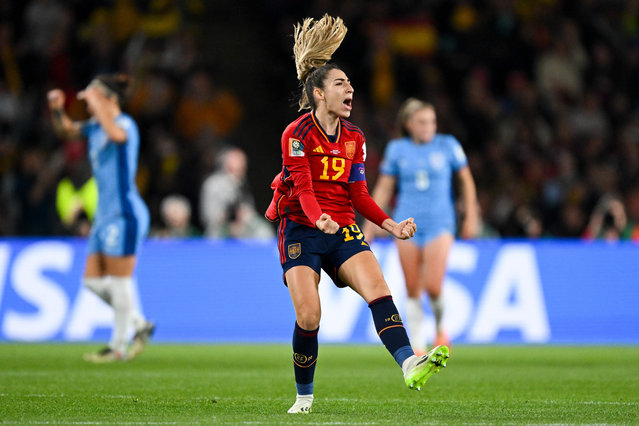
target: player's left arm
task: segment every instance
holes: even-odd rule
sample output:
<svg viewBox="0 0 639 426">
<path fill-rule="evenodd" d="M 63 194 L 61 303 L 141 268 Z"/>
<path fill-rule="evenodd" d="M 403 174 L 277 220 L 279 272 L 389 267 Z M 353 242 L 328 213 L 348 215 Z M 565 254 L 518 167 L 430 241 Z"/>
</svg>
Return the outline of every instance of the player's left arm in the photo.
<svg viewBox="0 0 639 426">
<path fill-rule="evenodd" d="M 112 112 L 112 108 L 108 108 L 108 100 L 102 91 L 94 87 L 89 87 L 78 94 L 78 98 L 84 100 L 90 105 L 95 117 L 111 141 L 118 143 L 126 143 L 127 139 L 127 133 L 121 126 L 116 123 L 115 116 Z"/>
<path fill-rule="evenodd" d="M 460 184 L 460 189 L 462 200 L 464 207 L 464 216 L 460 232 L 460 236 L 464 239 L 472 238 L 477 235 L 478 221 L 478 213 L 476 189 L 475 183 L 469 167 L 467 166 L 458 171 L 457 174 Z"/>
<path fill-rule="evenodd" d="M 453 138 L 453 158 L 454 166 L 456 170 L 455 174 L 459 182 L 461 197 L 464 209 L 464 214 L 459 235 L 464 239 L 472 238 L 477 235 L 478 225 L 478 207 L 476 187 L 466 156 L 459 142 Z"/>
</svg>

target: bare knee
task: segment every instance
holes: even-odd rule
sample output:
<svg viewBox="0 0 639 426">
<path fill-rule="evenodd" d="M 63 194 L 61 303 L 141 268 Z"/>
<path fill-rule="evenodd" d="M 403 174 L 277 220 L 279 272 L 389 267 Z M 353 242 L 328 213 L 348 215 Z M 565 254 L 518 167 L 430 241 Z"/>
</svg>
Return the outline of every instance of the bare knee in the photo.
<svg viewBox="0 0 639 426">
<path fill-rule="evenodd" d="M 360 287 L 359 292 L 366 302 L 366 303 L 370 303 L 375 300 L 379 298 L 387 296 L 391 294 L 387 284 L 383 278 L 382 278 L 372 281 L 367 285 Z"/>
<path fill-rule="evenodd" d="M 321 316 L 321 306 L 318 299 L 316 303 L 310 302 L 306 302 L 299 305 L 295 307 L 296 314 L 296 318 L 298 325 L 302 328 L 306 330 L 314 330 L 318 328 Z"/>
<path fill-rule="evenodd" d="M 417 298 L 421 297 L 421 289 L 417 286 L 411 287 L 413 286 L 407 286 L 406 289 L 407 293 L 407 297 L 412 298 Z"/>
<path fill-rule="evenodd" d="M 443 274 L 441 275 L 435 275 L 427 276 L 425 282 L 425 288 L 427 293 L 430 298 L 439 298 L 441 294 L 442 290 L 443 278 Z"/>
<path fill-rule="evenodd" d="M 437 299 L 440 297 L 441 293 L 441 287 L 437 287 L 439 288 L 434 288 L 427 290 L 428 295 L 430 299 Z"/>
<path fill-rule="evenodd" d="M 298 324 L 302 329 L 307 330 L 314 330 L 318 328 L 320 322 L 321 314 L 319 310 L 311 309 L 301 309 L 296 312 L 296 319 Z"/>
</svg>

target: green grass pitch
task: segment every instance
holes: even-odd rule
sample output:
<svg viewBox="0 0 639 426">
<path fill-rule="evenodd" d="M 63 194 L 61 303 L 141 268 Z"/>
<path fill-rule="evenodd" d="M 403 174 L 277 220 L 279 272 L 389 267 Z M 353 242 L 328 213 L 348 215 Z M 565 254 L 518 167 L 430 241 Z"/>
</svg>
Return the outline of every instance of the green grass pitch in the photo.
<svg viewBox="0 0 639 426">
<path fill-rule="evenodd" d="M 62 344 L 28 344 L 0 343 L 0 424 L 276 424 L 291 423 L 314 424 L 639 424 L 639 347 L 489 346 L 454 346 L 447 368 L 431 378 L 421 392 L 408 390 L 404 385 L 400 369 L 381 345 L 321 345 L 316 373 L 314 411 L 308 415 L 286 415 L 295 395 L 290 345 L 151 345 L 139 358 L 127 363 L 100 365 L 87 364 L 81 359 L 84 352 L 97 349 L 97 345 Z"/>
</svg>

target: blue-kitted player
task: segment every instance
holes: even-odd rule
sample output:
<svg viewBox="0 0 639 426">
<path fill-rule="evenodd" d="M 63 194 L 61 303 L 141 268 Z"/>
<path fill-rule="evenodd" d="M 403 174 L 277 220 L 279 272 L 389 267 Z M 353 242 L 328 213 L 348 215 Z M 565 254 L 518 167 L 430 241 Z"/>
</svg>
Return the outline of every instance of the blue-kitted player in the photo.
<svg viewBox="0 0 639 426">
<path fill-rule="evenodd" d="M 124 75 L 100 75 L 93 79 L 87 87 L 78 94 L 78 98 L 86 102 L 91 118 L 83 123 L 71 120 L 64 111 L 65 95 L 59 88 L 48 92 L 48 101 L 56 134 L 64 138 L 86 137 L 88 141 L 88 152 L 93 173 L 98 185 L 98 205 L 89 238 L 89 254 L 86 261 L 83 284 L 114 309 L 114 323 L 111 340 L 108 346 L 97 352 L 84 355 L 86 360 L 92 362 L 108 362 L 130 359 L 140 354 L 154 330 L 154 324 L 146 320 L 134 306 L 132 292 L 132 276 L 140 245 L 149 230 L 149 212 L 137 189 L 135 182 L 140 141 L 137 124 L 130 116 L 122 112 L 121 108 L 130 80 Z M 129 335 L 132 326 L 135 331 L 133 342 L 129 349 Z"/>
<path fill-rule="evenodd" d="M 456 234 L 456 215 L 453 190 L 453 178 L 457 176 L 464 209 L 464 215 L 460 230 L 460 236 L 465 239 L 475 236 L 478 222 L 477 211 L 476 189 L 466 156 L 459 141 L 453 135 L 437 133 L 436 111 L 433 105 L 411 97 L 400 108 L 397 121 L 403 137 L 388 142 L 380 169 L 380 175 L 373 192 L 373 198 L 381 207 L 386 207 L 397 189 L 397 196 L 394 217 L 414 217 L 419 226 L 412 240 L 395 240 L 405 278 L 407 292 L 406 319 L 409 335 L 416 353 L 423 353 L 426 348 L 425 335 L 422 331 L 423 311 L 421 297 L 424 289 L 429 296 L 435 320 L 436 335 L 434 345 L 450 345 L 449 339 L 442 325 L 444 305 L 441 295 L 448 255 Z M 376 228 L 367 222 L 363 230 L 368 241 L 373 238 Z"/>
</svg>

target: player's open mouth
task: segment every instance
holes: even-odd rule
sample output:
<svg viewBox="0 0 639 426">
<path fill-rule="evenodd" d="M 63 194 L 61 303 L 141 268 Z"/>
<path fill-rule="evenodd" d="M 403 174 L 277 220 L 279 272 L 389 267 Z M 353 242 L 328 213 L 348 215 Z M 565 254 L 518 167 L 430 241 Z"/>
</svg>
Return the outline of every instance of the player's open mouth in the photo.
<svg viewBox="0 0 639 426">
<path fill-rule="evenodd" d="M 344 100 L 343 103 L 347 110 L 352 110 L 352 98 L 348 98 Z"/>
</svg>

